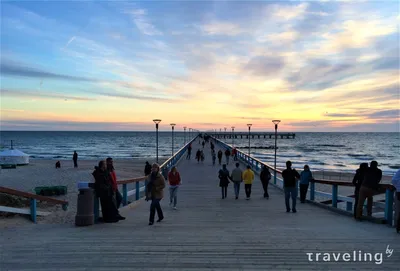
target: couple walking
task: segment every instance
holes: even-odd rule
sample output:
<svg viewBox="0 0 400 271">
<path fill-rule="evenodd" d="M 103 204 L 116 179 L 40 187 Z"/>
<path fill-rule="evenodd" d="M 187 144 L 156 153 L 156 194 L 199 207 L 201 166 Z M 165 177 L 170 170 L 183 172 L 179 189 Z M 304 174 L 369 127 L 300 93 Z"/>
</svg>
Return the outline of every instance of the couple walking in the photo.
<svg viewBox="0 0 400 271">
<path fill-rule="evenodd" d="M 146 180 L 146 201 L 151 200 L 150 209 L 149 225 L 154 225 L 155 214 L 157 211 L 158 218 L 157 222 L 161 222 L 164 218 L 164 215 L 160 203 L 164 195 L 163 191 L 165 187 L 165 180 L 163 176 L 160 171 L 160 166 L 155 163 L 152 166 L 151 173 Z M 170 206 L 173 204 L 174 209 L 176 209 L 178 188 L 181 184 L 181 180 L 180 175 L 175 166 L 174 165 L 168 175 L 169 182 L 170 188 Z"/>
</svg>

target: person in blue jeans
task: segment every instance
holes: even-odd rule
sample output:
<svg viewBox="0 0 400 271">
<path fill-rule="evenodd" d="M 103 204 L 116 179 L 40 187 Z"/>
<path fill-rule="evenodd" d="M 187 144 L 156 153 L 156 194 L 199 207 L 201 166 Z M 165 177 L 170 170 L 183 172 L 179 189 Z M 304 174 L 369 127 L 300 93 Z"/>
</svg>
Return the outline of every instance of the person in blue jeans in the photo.
<svg viewBox="0 0 400 271">
<path fill-rule="evenodd" d="M 306 197 L 310 181 L 314 180 L 313 179 L 312 173 L 308 165 L 306 165 L 305 164 L 304 169 L 300 174 L 300 199 L 301 203 L 305 203 L 306 199 Z"/>
<path fill-rule="evenodd" d="M 239 168 L 240 164 L 238 163 L 236 163 L 236 167 L 232 172 L 231 177 L 232 181 L 234 184 L 235 199 L 238 199 L 239 194 L 240 190 L 240 185 L 243 180 L 242 177 L 242 173 L 243 173 L 241 169 Z"/>
<path fill-rule="evenodd" d="M 294 169 L 291 168 L 292 164 L 291 161 L 287 161 L 286 164 L 286 168 L 282 173 L 284 188 L 285 197 L 286 211 L 289 212 L 291 211 L 289 201 L 290 198 L 292 198 L 292 212 L 295 213 L 297 212 L 296 208 L 297 192 L 297 181 L 300 177 L 299 173 Z"/>
</svg>

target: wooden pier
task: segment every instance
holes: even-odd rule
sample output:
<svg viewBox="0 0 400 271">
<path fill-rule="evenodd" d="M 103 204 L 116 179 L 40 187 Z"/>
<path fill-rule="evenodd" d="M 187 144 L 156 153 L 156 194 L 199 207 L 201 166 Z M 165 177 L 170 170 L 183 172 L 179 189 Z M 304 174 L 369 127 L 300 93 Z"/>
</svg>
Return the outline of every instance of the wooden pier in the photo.
<svg viewBox="0 0 400 271">
<path fill-rule="evenodd" d="M 249 139 L 249 133 L 247 132 L 217 132 L 212 133 L 212 132 L 207 133 L 211 135 L 214 137 L 219 139 L 234 138 L 241 138 L 241 139 L 245 138 Z M 250 138 L 265 138 L 274 139 L 275 137 L 275 133 L 253 132 L 250 133 Z M 286 139 L 295 139 L 295 133 L 277 133 L 277 138 Z"/>
</svg>

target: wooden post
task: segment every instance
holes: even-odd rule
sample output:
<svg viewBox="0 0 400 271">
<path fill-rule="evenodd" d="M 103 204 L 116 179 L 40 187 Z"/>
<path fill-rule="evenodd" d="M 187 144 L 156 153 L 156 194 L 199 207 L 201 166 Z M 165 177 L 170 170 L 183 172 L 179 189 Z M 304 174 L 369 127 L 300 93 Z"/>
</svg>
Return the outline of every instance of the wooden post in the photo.
<svg viewBox="0 0 400 271">
<path fill-rule="evenodd" d="M 37 223 L 36 208 L 36 199 L 30 199 L 30 204 L 31 220 L 35 223 Z"/>
<path fill-rule="evenodd" d="M 128 193 L 127 188 L 127 184 L 123 184 L 123 198 L 122 203 L 123 201 L 123 206 L 126 206 L 127 204 L 127 195 L 128 197 L 127 193 L 128 195 L 127 191 Z"/>
<path fill-rule="evenodd" d="M 391 226 L 393 225 L 393 208 L 394 192 L 388 188 L 386 189 L 385 208 L 385 219 L 386 219 L 388 224 Z"/>
<path fill-rule="evenodd" d="M 136 200 L 139 200 L 140 194 L 140 188 L 139 187 L 140 183 L 138 182 L 136 182 Z"/>
<path fill-rule="evenodd" d="M 337 208 L 337 204 L 338 192 L 338 185 L 334 184 L 333 186 L 332 184 L 332 206 L 336 208 Z"/>
<path fill-rule="evenodd" d="M 346 210 L 348 211 L 352 211 L 352 204 L 353 206 L 352 202 L 348 202 L 350 201 L 346 202 Z"/>
<path fill-rule="evenodd" d="M 313 182 L 311 182 L 310 187 L 310 200 L 313 201 L 315 200 L 315 183 Z"/>
<path fill-rule="evenodd" d="M 98 198 L 95 194 L 94 201 L 94 223 L 97 223 L 99 216 L 99 196 Z"/>
</svg>

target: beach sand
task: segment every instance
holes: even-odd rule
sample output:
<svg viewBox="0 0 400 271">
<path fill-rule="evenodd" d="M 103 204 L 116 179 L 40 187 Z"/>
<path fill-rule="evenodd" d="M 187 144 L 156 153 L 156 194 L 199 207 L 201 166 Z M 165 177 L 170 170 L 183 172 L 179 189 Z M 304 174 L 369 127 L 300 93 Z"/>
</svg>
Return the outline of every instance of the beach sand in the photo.
<svg viewBox="0 0 400 271">
<path fill-rule="evenodd" d="M 50 216 L 41 217 L 37 217 L 38 223 L 47 223 L 51 224 L 68 223 L 74 223 L 76 214 L 77 196 L 78 192 L 77 185 L 78 182 L 93 182 L 94 180 L 91 174 L 98 162 L 94 160 L 78 160 L 78 168 L 74 168 L 72 160 L 60 160 L 61 164 L 60 170 L 55 168 L 55 160 L 35 160 L 31 159 L 30 164 L 25 166 L 20 166 L 15 169 L 1 169 L 0 174 L 0 186 L 11 188 L 27 192 L 34 193 L 34 188 L 38 186 L 57 186 L 55 185 L 67 186 L 68 190 L 67 195 L 54 196 L 54 198 L 69 201 L 68 211 L 63 211 L 60 205 L 53 205 L 42 203 L 38 203 L 37 207 L 38 211 L 44 211 L 51 212 Z M 114 159 L 114 165 L 118 180 L 140 177 L 144 175 L 144 170 L 145 162 L 153 163 L 155 159 Z M 27 216 L 14 215 L 7 217 L 0 217 L 0 227 L 8 227 L 26 223 L 32 223 Z M 129 184 L 128 190 L 134 189 L 134 184 Z M 160 164 L 167 159 L 163 157 L 159 159 Z M 122 186 L 119 186 L 120 191 L 122 194 Z"/>
</svg>

